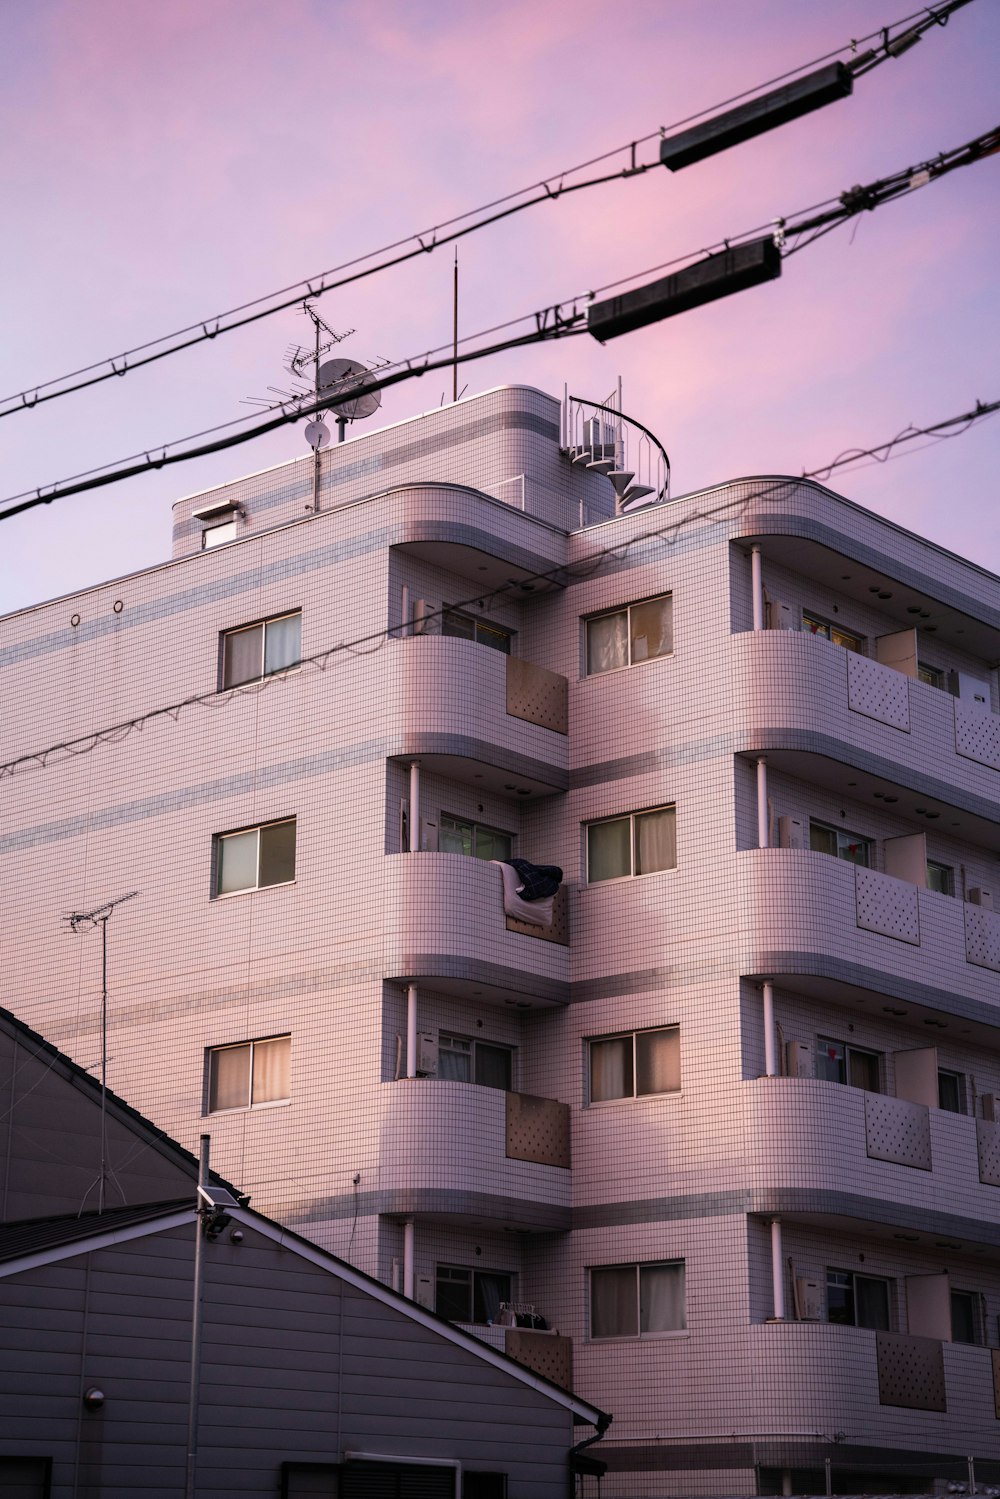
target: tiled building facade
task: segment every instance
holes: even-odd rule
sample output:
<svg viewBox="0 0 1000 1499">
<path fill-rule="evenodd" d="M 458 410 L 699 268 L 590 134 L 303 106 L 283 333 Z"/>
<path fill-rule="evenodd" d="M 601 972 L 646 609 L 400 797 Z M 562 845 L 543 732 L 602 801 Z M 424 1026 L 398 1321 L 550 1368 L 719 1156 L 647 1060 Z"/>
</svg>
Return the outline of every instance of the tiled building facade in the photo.
<svg viewBox="0 0 1000 1499">
<path fill-rule="evenodd" d="M 559 404 L 533 389 L 503 388 L 325 452 L 317 508 L 308 458 L 177 504 L 172 562 L 5 619 L 0 640 L 8 712 L 4 762 L 79 739 L 3 779 L 8 1006 L 88 1068 L 99 1062 L 99 946 L 60 919 L 135 889 L 109 921 L 108 1083 L 188 1147 L 208 1127 L 215 1165 L 266 1213 L 528 1359 L 615 1416 L 603 1446 L 611 1495 L 755 1493 L 843 1485 L 870 1488 L 887 1472 L 918 1488 L 974 1459 L 1000 1463 L 1000 1125 L 992 1120 L 1000 1087 L 1000 700 L 1000 588 L 995 577 L 806 481 L 756 478 L 616 517 L 612 482 L 564 449 Z M 514 856 L 565 870 L 550 927 L 506 917 L 496 859 Z M 550 1331 L 499 1325 L 500 1301 L 535 1307 Z"/>
</svg>

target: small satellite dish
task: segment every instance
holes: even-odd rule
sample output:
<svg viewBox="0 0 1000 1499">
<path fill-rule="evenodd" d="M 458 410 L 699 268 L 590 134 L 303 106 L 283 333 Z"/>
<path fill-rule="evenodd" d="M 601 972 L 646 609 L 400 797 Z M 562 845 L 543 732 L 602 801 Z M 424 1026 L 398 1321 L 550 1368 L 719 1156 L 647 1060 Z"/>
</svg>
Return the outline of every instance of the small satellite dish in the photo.
<svg viewBox="0 0 1000 1499">
<path fill-rule="evenodd" d="M 344 358 L 336 358 L 320 364 L 317 375 L 320 398 L 329 397 L 326 403 L 329 411 L 339 419 L 354 421 L 370 416 L 378 409 L 381 403 L 381 390 L 365 392 L 356 397 L 352 396 L 352 390 L 363 384 L 365 378 L 370 372 L 368 368 L 356 361 Z"/>
<path fill-rule="evenodd" d="M 306 440 L 314 450 L 325 447 L 330 442 L 330 431 L 327 425 L 321 420 L 310 420 L 305 427 Z"/>
</svg>

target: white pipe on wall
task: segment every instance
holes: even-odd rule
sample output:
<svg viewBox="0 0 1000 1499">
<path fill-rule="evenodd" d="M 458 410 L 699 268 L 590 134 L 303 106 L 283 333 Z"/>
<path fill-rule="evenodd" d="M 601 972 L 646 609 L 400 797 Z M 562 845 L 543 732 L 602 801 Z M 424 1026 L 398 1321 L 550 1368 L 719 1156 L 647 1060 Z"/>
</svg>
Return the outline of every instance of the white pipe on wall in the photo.
<svg viewBox="0 0 1000 1499">
<path fill-rule="evenodd" d="M 779 1219 L 771 1219 L 771 1247 L 773 1298 L 773 1316 L 775 1320 L 785 1320 L 784 1268 L 781 1223 Z"/>
<path fill-rule="evenodd" d="M 409 633 L 410 615 L 409 586 L 404 583 L 401 588 L 401 622 L 400 635 L 405 637 Z"/>
<path fill-rule="evenodd" d="M 403 1227 L 403 1295 L 409 1299 L 413 1300 L 414 1290 L 414 1223 L 411 1219 L 405 1221 Z"/>
<path fill-rule="evenodd" d="M 411 762 L 409 769 L 409 852 L 417 852 L 420 848 L 420 768 L 418 762 Z"/>
<path fill-rule="evenodd" d="M 765 1064 L 765 1075 L 770 1077 L 778 1075 L 777 1041 L 774 1012 L 774 990 L 772 982 L 764 982 L 763 987 L 763 1013 Z"/>
<path fill-rule="evenodd" d="M 417 986 L 411 983 L 407 988 L 406 1039 L 406 1064 L 405 1077 L 410 1078 L 416 1078 L 417 1071 Z"/>
<path fill-rule="evenodd" d="M 767 774 L 767 766 L 765 758 L 758 758 L 756 763 L 758 844 L 759 848 L 767 848 L 769 844 L 769 828 Z"/>
<path fill-rule="evenodd" d="M 765 625 L 762 574 L 762 559 L 761 548 L 759 544 L 754 544 L 751 551 L 752 587 L 752 607 L 753 627 L 754 631 L 763 630 Z"/>
</svg>

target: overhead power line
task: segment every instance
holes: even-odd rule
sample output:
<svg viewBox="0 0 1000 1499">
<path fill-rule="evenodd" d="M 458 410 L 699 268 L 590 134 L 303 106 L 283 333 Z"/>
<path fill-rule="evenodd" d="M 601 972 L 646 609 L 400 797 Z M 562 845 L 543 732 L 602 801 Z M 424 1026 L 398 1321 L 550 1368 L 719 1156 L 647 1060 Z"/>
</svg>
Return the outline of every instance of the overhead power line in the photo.
<svg viewBox="0 0 1000 1499">
<path fill-rule="evenodd" d="M 1000 126 L 959 147 L 864 186 L 856 185 L 836 198 L 776 221 L 768 237 L 759 238 L 763 225 L 733 237 L 696 259 L 690 254 L 624 277 L 549 307 L 528 313 L 462 340 L 465 345 L 500 331 L 528 324 L 528 331 L 481 347 L 466 348 L 456 356 L 451 343 L 384 368 L 351 386 L 352 400 L 440 369 L 518 348 L 588 332 L 602 341 L 780 275 L 782 259 L 852 218 L 1000 151 Z M 247 428 L 248 417 L 227 425 L 242 427 L 192 447 L 179 447 L 195 438 L 183 438 L 96 470 L 7 498 L 0 513 L 0 521 L 58 499 L 116 483 L 149 471 L 207 456 L 246 443 L 324 409 L 333 399 L 329 389 L 320 398 L 281 403 L 269 416 Z M 604 294 L 687 260 L 686 268 L 655 281 L 598 301 Z M 789 245 L 806 234 L 805 242 Z"/>
<path fill-rule="evenodd" d="M 506 195 L 362 255 L 220 313 L 0 399 L 0 419 L 118 377 L 274 315 L 298 303 L 386 271 L 536 205 L 608 183 L 643 175 L 663 163 L 673 170 L 769 130 L 851 92 L 854 78 L 905 52 L 931 28 L 946 25 L 952 14 L 972 0 L 944 0 L 936 6 L 926 7 L 742 93 Z M 767 95 L 765 91 L 846 53 L 849 61 L 838 65 L 835 85 L 817 77 Z M 684 133 L 685 160 L 675 153 L 670 133 L 734 104 L 742 106 Z M 579 181 L 572 180 L 579 174 L 623 155 L 628 164 Z M 637 162 L 637 148 L 659 139 L 660 153 L 653 161 Z M 696 150 L 686 137 L 698 136 Z M 877 45 L 859 53 L 868 41 Z"/>
<path fill-rule="evenodd" d="M 420 616 L 421 632 L 449 611 L 476 606 L 487 609 L 499 600 L 543 584 L 559 588 L 594 575 L 608 562 L 621 563 L 633 548 L 658 539 L 673 543 L 684 529 L 789 490 L 795 479 L 774 479 L 751 489 L 748 493 L 709 509 L 698 508 L 653 529 L 603 547 L 571 564 L 562 564 L 506 581 L 500 587 Z M 193 707 L 225 707 L 235 698 L 264 692 L 276 682 L 289 680 L 289 672 L 278 672 L 254 682 L 190 696 L 131 718 L 20 756 L 0 765 L 0 779 L 83 755 L 105 744 L 115 744 L 160 718 L 179 719 L 181 713 Z M 974 410 L 922 428 L 909 427 L 888 442 L 866 449 L 847 449 L 828 464 L 802 474 L 801 478 L 821 480 L 840 467 L 867 457 L 886 455 L 901 442 L 927 435 L 960 435 L 976 421 L 1000 410 L 1000 400 L 986 403 L 977 400 Z M 406 622 L 400 627 L 382 629 L 332 645 L 295 663 L 296 673 L 302 668 L 325 671 L 334 660 L 345 654 L 366 655 L 381 649 L 390 638 L 402 636 L 412 625 Z M 100 916 L 102 909 L 88 916 Z"/>
</svg>

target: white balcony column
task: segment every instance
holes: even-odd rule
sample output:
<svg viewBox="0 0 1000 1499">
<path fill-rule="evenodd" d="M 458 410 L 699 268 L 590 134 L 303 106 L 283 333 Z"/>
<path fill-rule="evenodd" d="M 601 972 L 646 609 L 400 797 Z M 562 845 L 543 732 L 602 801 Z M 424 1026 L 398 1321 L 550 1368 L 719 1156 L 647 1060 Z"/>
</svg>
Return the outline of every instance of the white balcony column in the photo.
<svg viewBox="0 0 1000 1499">
<path fill-rule="evenodd" d="M 781 1221 L 776 1218 L 771 1220 L 771 1244 L 773 1303 L 773 1320 L 785 1320 L 785 1310 L 784 1265 L 783 1258 Z"/>
<path fill-rule="evenodd" d="M 405 583 L 401 585 L 401 626 L 399 634 L 402 638 L 406 636 L 410 633 L 410 603 L 409 586 Z"/>
<path fill-rule="evenodd" d="M 764 609 L 764 600 L 762 576 L 762 559 L 761 548 L 760 544 L 754 544 L 751 549 L 752 605 L 753 631 L 763 630 L 765 626 Z"/>
<path fill-rule="evenodd" d="M 415 761 L 410 763 L 409 772 L 409 853 L 417 852 L 420 848 L 420 765 Z"/>
<path fill-rule="evenodd" d="M 762 756 L 756 762 L 757 812 L 758 847 L 765 848 L 769 847 L 769 821 L 768 798 L 767 767 L 766 761 Z"/>
<path fill-rule="evenodd" d="M 404 1221 L 403 1230 L 403 1294 L 407 1299 L 413 1300 L 415 1286 L 414 1275 L 414 1223 L 412 1219 Z"/>
<path fill-rule="evenodd" d="M 763 983 L 763 1015 L 765 1066 L 765 1075 L 771 1077 L 779 1075 L 777 1037 L 774 1012 L 774 986 L 769 980 Z"/>
<path fill-rule="evenodd" d="M 410 983 L 407 988 L 405 1076 L 414 1079 L 417 1075 L 417 1018 L 418 996 L 417 986 Z"/>
</svg>

